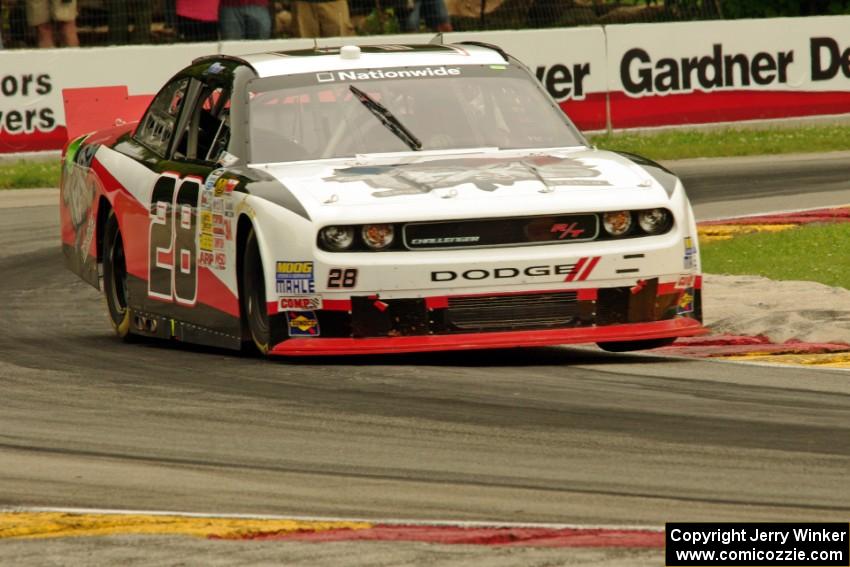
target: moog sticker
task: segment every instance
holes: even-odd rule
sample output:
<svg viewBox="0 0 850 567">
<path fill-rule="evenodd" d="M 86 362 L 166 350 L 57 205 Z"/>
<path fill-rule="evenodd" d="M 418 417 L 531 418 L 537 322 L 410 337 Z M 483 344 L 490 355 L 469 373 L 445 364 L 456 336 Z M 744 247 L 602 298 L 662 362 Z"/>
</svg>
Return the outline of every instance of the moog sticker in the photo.
<svg viewBox="0 0 850 567">
<path fill-rule="evenodd" d="M 315 285 L 312 261 L 278 261 L 276 264 L 276 290 L 278 295 L 310 295 L 315 294 Z"/>
</svg>

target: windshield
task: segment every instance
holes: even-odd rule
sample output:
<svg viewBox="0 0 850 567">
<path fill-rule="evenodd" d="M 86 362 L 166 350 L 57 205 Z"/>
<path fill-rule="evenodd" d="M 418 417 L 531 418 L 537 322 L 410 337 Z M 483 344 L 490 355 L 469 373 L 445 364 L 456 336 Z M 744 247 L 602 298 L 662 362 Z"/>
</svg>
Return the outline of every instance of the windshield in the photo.
<svg viewBox="0 0 850 567">
<path fill-rule="evenodd" d="M 506 65 L 487 66 L 422 67 L 324 72 L 258 79 L 249 82 L 250 139 L 253 163 L 263 163 L 347 157 L 359 154 L 493 147 L 503 149 L 546 148 L 584 145 L 583 141 L 560 110 L 546 98 L 530 76 L 520 69 Z"/>
</svg>

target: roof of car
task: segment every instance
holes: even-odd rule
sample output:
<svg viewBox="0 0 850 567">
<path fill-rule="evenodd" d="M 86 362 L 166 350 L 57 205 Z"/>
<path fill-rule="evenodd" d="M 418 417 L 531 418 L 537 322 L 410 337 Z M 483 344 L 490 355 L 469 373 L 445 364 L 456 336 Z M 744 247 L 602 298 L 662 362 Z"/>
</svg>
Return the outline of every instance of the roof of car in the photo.
<svg viewBox="0 0 850 567">
<path fill-rule="evenodd" d="M 333 47 L 262 53 L 240 56 L 239 59 L 252 66 L 260 77 L 266 77 L 316 72 L 353 69 L 415 66 L 478 65 L 503 64 L 507 62 L 504 53 L 499 48 L 478 44 L 425 44 L 411 45 L 394 44 L 361 46 L 357 58 L 349 58 L 341 55 L 342 47 Z"/>
</svg>

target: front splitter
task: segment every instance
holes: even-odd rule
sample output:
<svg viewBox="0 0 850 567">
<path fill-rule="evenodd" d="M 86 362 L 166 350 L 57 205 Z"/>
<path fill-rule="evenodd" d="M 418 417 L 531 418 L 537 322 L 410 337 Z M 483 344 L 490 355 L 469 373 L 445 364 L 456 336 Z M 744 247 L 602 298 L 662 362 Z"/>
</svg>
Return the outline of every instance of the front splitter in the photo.
<svg viewBox="0 0 850 567">
<path fill-rule="evenodd" d="M 311 356 L 373 354 L 391 354 L 425 352 L 549 346 L 568 344 L 647 340 L 702 335 L 709 331 L 696 320 L 684 317 L 671 320 L 578 328 L 437 335 L 355 338 L 295 338 L 281 342 L 269 351 L 269 355 L 284 356 Z"/>
</svg>

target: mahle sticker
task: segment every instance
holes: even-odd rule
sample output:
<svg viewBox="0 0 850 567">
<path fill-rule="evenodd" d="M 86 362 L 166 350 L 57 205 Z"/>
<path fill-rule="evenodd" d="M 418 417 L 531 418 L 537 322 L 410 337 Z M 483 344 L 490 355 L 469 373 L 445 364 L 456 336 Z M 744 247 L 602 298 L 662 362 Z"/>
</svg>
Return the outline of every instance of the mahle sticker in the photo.
<svg viewBox="0 0 850 567">
<path fill-rule="evenodd" d="M 276 290 L 278 295 L 310 295 L 315 293 L 315 285 L 312 261 L 278 261 L 276 264 Z"/>
</svg>

